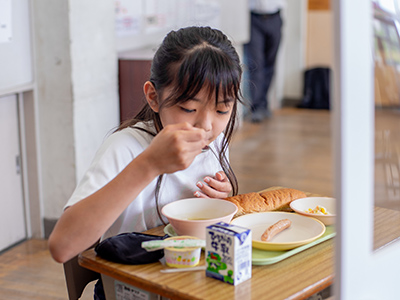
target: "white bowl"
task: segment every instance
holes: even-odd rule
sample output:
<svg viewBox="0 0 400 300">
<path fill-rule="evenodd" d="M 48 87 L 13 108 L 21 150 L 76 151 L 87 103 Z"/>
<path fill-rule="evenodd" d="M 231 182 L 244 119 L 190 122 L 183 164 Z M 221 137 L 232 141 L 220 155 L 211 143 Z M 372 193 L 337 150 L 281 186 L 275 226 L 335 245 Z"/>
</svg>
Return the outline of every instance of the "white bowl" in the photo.
<svg viewBox="0 0 400 300">
<path fill-rule="evenodd" d="M 177 234 L 182 235 L 194 236 L 199 238 L 205 240 L 206 230 L 207 226 L 220 222 L 230 223 L 234 215 L 237 211 L 236 205 L 228 201 L 219 199 L 207 198 L 189 198 L 187 199 L 178 200 L 165 205 L 162 209 L 162 214 L 166 217 Z"/>
<path fill-rule="evenodd" d="M 331 225 L 335 223 L 336 211 L 336 199 L 329 197 L 308 197 L 295 200 L 290 203 L 290 207 L 297 213 L 305 216 L 312 217 L 321 221 L 326 225 Z M 325 207 L 330 214 L 325 215 L 312 213 L 307 212 L 309 208 L 314 209 L 319 205 Z"/>
</svg>

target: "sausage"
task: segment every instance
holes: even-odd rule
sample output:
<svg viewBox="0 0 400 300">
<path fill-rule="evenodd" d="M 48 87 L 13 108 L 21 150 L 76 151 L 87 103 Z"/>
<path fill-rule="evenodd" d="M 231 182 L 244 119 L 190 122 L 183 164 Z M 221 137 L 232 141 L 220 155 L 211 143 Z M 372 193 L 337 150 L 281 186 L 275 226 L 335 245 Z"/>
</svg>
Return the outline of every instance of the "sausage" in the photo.
<svg viewBox="0 0 400 300">
<path fill-rule="evenodd" d="M 282 219 L 277 222 L 269 227 L 269 228 L 265 230 L 261 237 L 261 241 L 265 241 L 266 242 L 268 241 L 277 234 L 286 229 L 290 227 L 292 222 L 288 219 Z"/>
</svg>

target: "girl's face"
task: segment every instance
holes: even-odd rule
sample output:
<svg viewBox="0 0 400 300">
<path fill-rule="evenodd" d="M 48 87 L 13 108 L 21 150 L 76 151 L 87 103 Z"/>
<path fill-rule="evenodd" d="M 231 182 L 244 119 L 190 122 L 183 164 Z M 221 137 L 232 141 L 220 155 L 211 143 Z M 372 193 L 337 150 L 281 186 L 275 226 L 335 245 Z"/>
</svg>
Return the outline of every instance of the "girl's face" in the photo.
<svg viewBox="0 0 400 300">
<path fill-rule="evenodd" d="M 189 99 L 188 101 L 171 106 L 164 106 L 160 109 L 159 114 L 162 123 L 164 127 L 170 124 L 174 124 L 186 122 L 197 128 L 205 130 L 208 141 L 208 144 L 215 140 L 222 131 L 226 128 L 231 116 L 234 103 L 234 99 L 223 99 L 223 93 L 219 94 L 217 106 L 215 100 L 215 93 L 211 93 L 211 97 L 207 88 L 203 88 L 193 99 Z M 171 91 L 166 89 L 161 97 L 162 101 L 170 95 Z"/>
</svg>

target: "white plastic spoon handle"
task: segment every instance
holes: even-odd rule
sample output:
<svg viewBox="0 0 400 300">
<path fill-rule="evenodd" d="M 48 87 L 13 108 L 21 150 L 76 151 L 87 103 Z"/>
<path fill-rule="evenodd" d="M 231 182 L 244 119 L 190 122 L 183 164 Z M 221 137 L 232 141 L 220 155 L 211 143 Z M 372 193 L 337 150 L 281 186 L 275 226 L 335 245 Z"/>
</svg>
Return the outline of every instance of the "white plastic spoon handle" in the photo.
<svg viewBox="0 0 400 300">
<path fill-rule="evenodd" d="M 148 251 L 154 251 L 162 249 L 168 247 L 205 247 L 206 243 L 206 241 L 205 240 L 193 239 L 183 239 L 181 240 L 155 240 L 142 242 L 141 246 Z"/>
<path fill-rule="evenodd" d="M 160 272 L 164 273 L 168 273 L 183 272 L 192 271 L 205 270 L 206 268 L 206 266 L 199 266 L 195 267 L 182 268 L 170 269 L 161 269 Z"/>
</svg>

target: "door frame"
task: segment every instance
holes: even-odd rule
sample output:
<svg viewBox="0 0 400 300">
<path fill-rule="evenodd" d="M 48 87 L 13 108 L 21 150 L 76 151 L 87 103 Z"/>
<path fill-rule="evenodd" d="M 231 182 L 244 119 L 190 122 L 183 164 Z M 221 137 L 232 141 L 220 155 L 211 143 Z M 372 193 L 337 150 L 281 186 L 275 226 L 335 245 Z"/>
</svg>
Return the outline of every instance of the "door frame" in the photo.
<svg viewBox="0 0 400 300">
<path fill-rule="evenodd" d="M 334 32 L 335 62 L 334 66 L 333 141 L 335 180 L 335 190 L 338 201 L 337 208 L 338 213 L 335 249 L 335 285 L 334 289 L 335 299 L 349 300 L 360 299 L 394 299 L 399 296 L 397 287 L 400 276 L 400 243 L 393 243 L 377 251 L 373 251 L 374 218 L 373 214 L 374 202 L 374 84 L 372 31 L 373 27 L 372 1 L 354 0 L 356 1 L 339 0 L 331 2 L 334 8 Z"/>
</svg>

